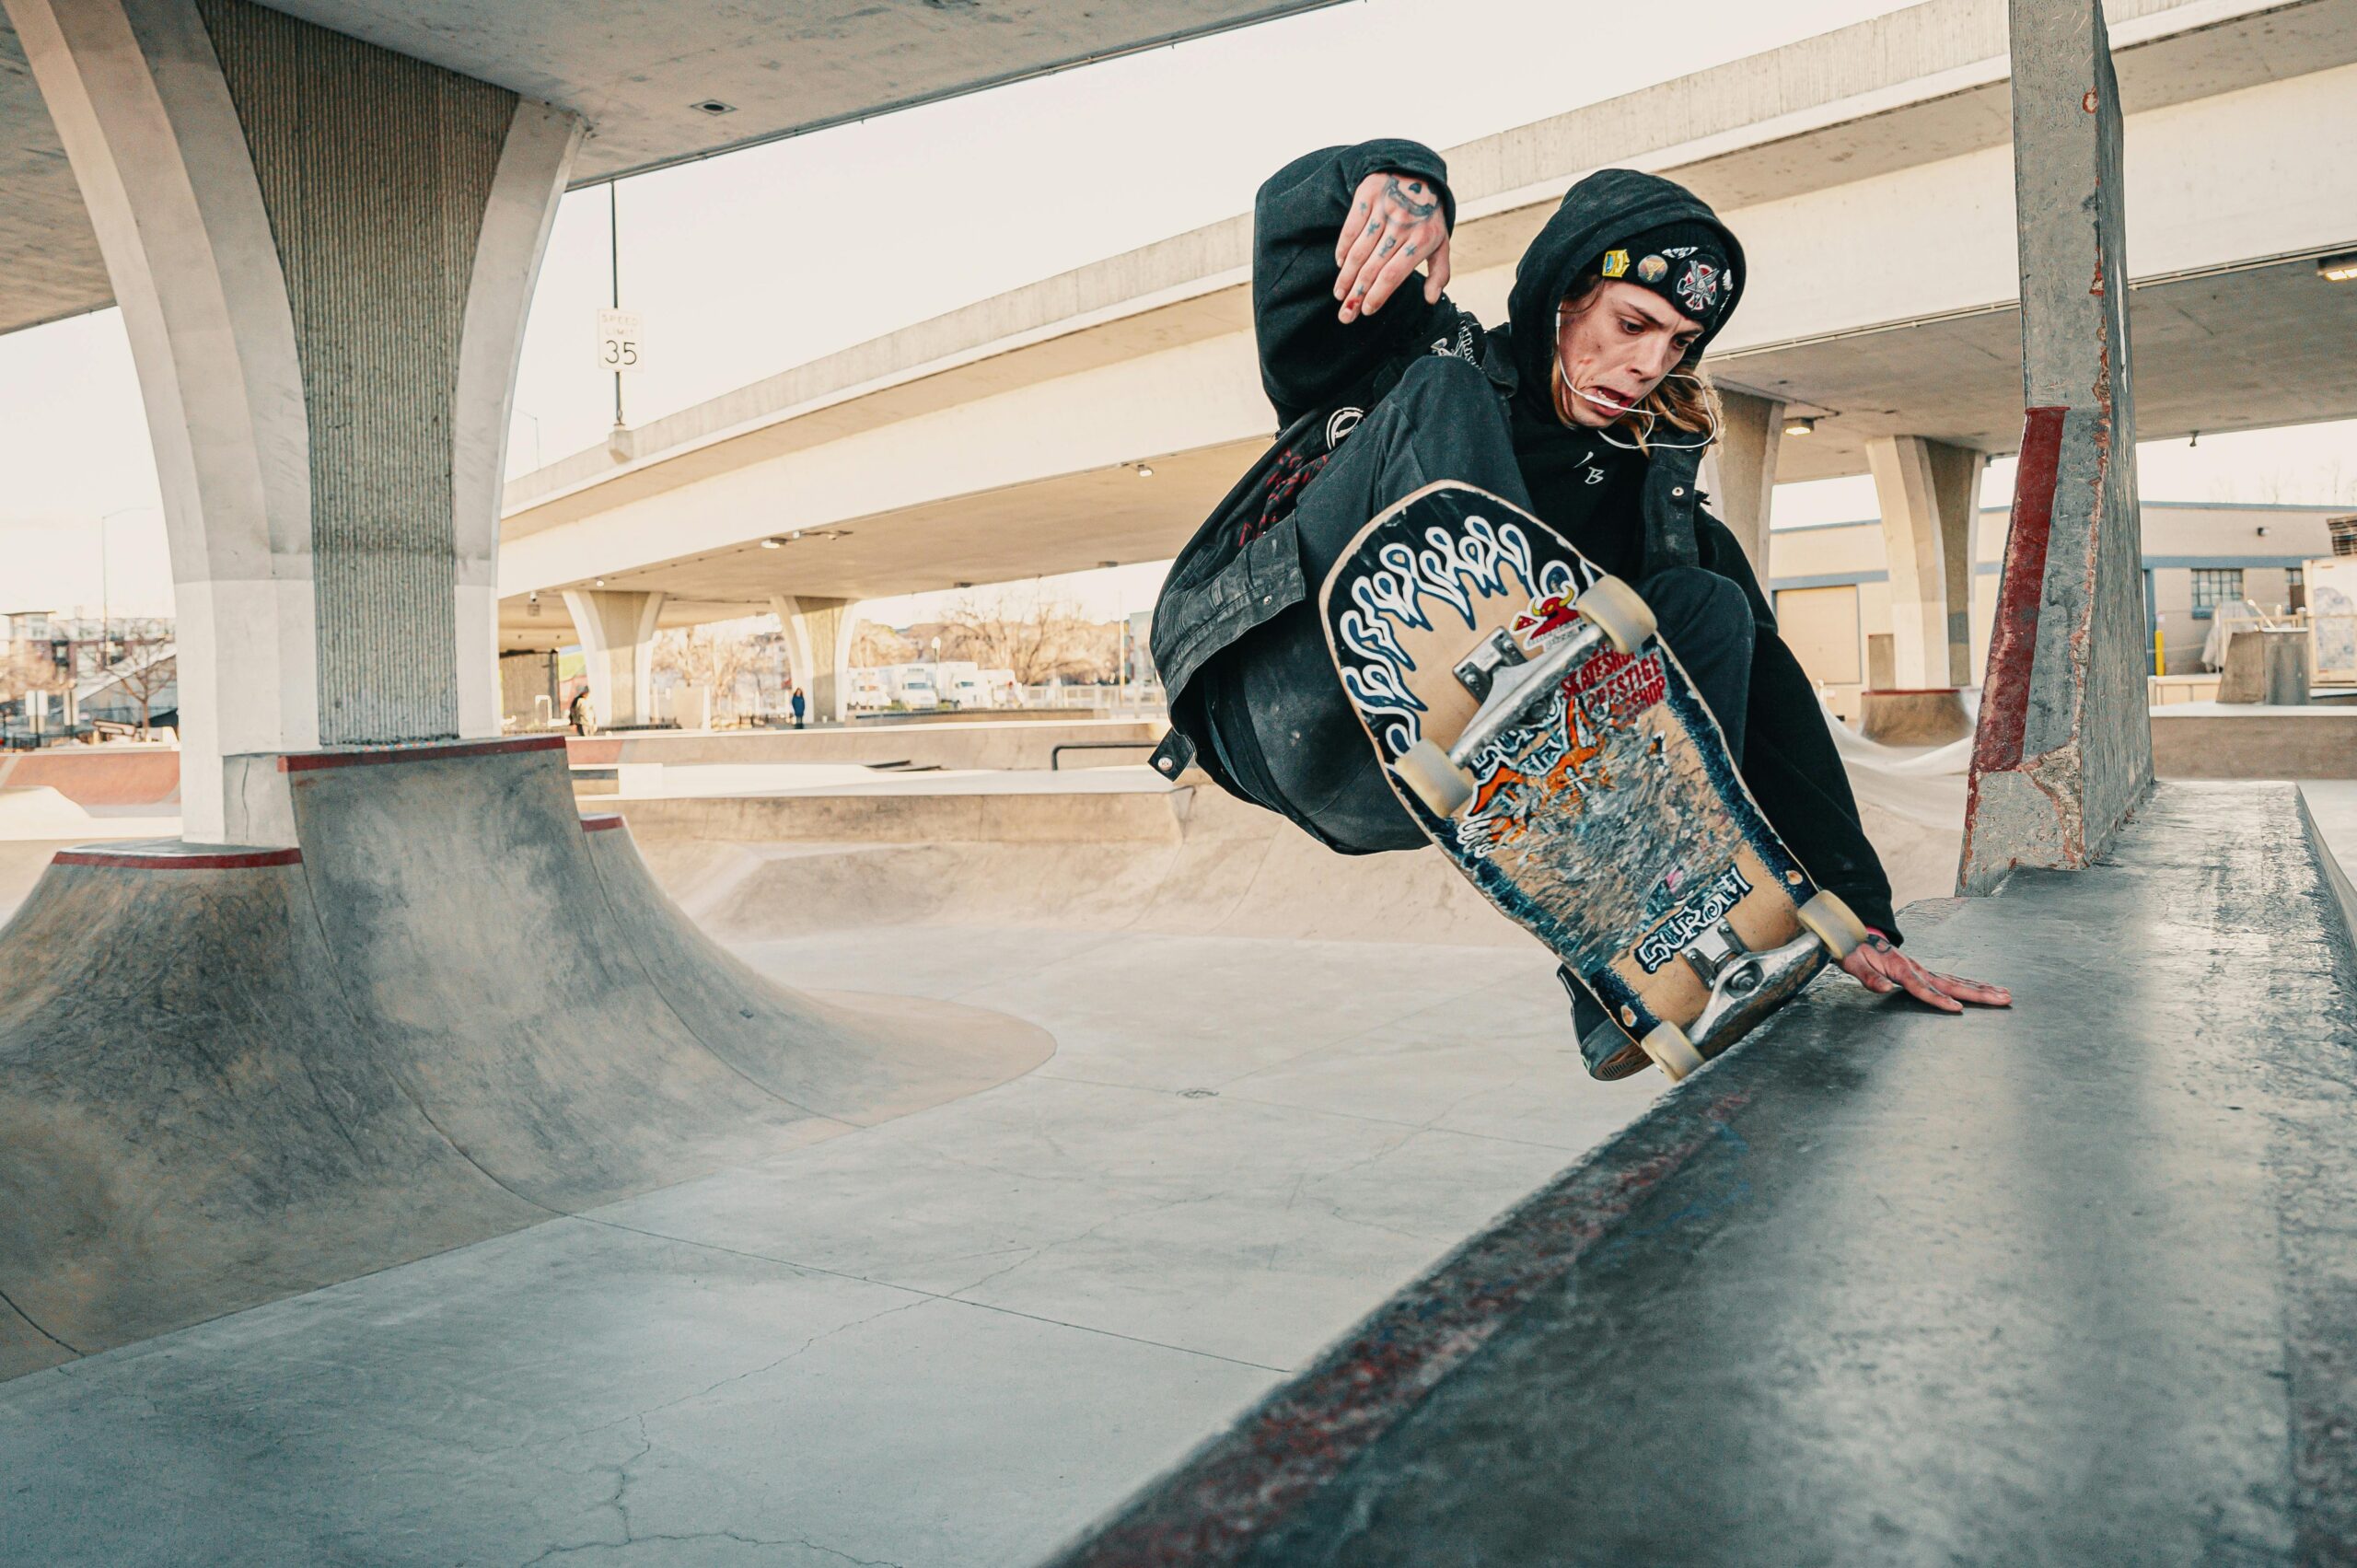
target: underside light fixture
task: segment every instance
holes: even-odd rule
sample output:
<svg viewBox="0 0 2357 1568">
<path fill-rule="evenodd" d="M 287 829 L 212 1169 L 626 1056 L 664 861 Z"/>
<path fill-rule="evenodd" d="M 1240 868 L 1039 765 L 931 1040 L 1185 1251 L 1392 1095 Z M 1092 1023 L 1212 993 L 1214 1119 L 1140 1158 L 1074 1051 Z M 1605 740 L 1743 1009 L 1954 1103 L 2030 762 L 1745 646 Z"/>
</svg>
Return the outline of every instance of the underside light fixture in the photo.
<svg viewBox="0 0 2357 1568">
<path fill-rule="evenodd" d="M 602 577 L 598 577 L 594 580 L 594 587 L 602 588 L 606 586 L 606 580 Z"/>
<path fill-rule="evenodd" d="M 528 599 L 528 616 L 538 617 L 540 613 L 540 599 L 536 589 L 529 593 Z"/>
<path fill-rule="evenodd" d="M 2357 282 L 2357 252 L 2324 259 L 2318 264 L 2318 275 L 2326 281 L 2337 283 Z"/>
<path fill-rule="evenodd" d="M 787 544 L 805 541 L 822 541 L 851 538 L 853 530 L 846 528 L 792 529 L 781 536 L 769 536 L 760 540 L 761 548 L 767 550 L 780 549 Z"/>
<path fill-rule="evenodd" d="M 774 537 L 763 538 L 760 542 L 760 548 L 766 550 L 776 550 L 782 547 L 784 542 L 782 539 Z"/>
<path fill-rule="evenodd" d="M 1149 464 L 1142 462 L 1135 466 L 1135 473 L 1142 479 L 1153 477 L 1155 470 Z"/>
<path fill-rule="evenodd" d="M 697 101 L 689 106 L 694 110 L 715 118 L 736 111 L 736 106 L 715 98 Z"/>
<path fill-rule="evenodd" d="M 1782 427 L 1782 434 L 1787 436 L 1805 436 L 1812 434 L 1817 422 L 1815 416 L 1795 416 L 1786 420 Z"/>
</svg>

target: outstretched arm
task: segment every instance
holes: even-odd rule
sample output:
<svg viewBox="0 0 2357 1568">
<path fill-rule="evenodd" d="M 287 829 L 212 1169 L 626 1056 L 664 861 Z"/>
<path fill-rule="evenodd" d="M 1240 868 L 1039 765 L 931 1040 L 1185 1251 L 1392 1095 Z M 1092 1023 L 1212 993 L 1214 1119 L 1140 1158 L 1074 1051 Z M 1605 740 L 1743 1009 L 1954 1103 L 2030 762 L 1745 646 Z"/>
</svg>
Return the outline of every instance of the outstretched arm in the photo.
<svg viewBox="0 0 2357 1568">
<path fill-rule="evenodd" d="M 1435 308 L 1447 274 L 1447 241 L 1455 213 L 1443 160 L 1430 149 L 1409 141 L 1387 140 L 1324 149 L 1292 161 L 1260 188 L 1254 216 L 1253 295 L 1257 340 L 1265 390 L 1285 422 L 1343 395 L 1421 331 Z M 1418 264 L 1434 270 L 1420 296 L 1399 287 Z"/>
<path fill-rule="evenodd" d="M 1772 613 L 1740 549 L 1724 526 L 1705 513 L 1698 517 L 1698 539 L 1705 565 L 1736 581 L 1752 605 L 1758 627 L 1742 772 L 1771 822 L 1819 882 L 1843 899 L 1871 929 L 1870 938 L 1842 961 L 1841 968 L 1871 991 L 1885 994 L 1900 990 L 1942 1011 L 1960 1012 L 1965 1004 L 2009 1007 L 2011 995 L 2004 988 L 1929 970 L 1901 952 L 1887 877 L 1862 826 L 1856 803 L 1812 683 L 1774 629 Z"/>
</svg>

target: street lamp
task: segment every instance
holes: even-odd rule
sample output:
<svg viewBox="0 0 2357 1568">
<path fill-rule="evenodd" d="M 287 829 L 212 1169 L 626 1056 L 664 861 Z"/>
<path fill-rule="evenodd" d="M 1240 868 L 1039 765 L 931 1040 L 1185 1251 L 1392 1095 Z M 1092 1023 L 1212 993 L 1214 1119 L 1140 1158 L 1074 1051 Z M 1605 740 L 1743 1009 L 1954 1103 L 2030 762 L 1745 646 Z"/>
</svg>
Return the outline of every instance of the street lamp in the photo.
<svg viewBox="0 0 2357 1568">
<path fill-rule="evenodd" d="M 111 629 L 110 554 L 106 525 L 113 517 L 159 509 L 152 505 L 142 504 L 115 509 L 99 516 L 102 603 L 101 626 L 99 644 L 101 671 L 111 668 L 110 648 Z"/>
</svg>

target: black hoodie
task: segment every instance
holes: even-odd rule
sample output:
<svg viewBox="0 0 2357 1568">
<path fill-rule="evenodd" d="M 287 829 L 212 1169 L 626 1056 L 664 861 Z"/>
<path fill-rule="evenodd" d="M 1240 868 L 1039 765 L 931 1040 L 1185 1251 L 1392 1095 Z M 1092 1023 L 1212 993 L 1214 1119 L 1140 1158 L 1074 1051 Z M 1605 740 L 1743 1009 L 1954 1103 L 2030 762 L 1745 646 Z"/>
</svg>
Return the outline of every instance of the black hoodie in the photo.
<svg viewBox="0 0 2357 1568">
<path fill-rule="evenodd" d="M 1506 326 L 1490 330 L 1446 297 L 1429 303 L 1412 274 L 1377 313 L 1345 325 L 1337 317 L 1333 245 L 1359 182 L 1378 170 L 1417 176 L 1436 186 L 1453 229 L 1456 207 L 1440 155 L 1412 141 L 1387 140 L 1315 151 L 1288 164 L 1260 188 L 1254 211 L 1253 308 L 1262 383 L 1285 428 L 1175 561 L 1154 620 L 1154 655 L 1170 696 L 1178 740 L 1155 758 L 1167 772 L 1183 764 L 1202 738 L 1187 689 L 1201 665 L 1248 631 L 1314 595 L 1285 526 L 1259 529 L 1250 523 L 1286 476 L 1328 448 L 1329 414 L 1341 407 L 1370 408 L 1418 356 L 1448 354 L 1478 364 L 1511 407 L 1514 447 L 1537 513 L 1603 569 L 1634 582 L 1675 565 L 1699 565 L 1735 580 L 1752 605 L 1759 630 L 1743 773 L 1770 819 L 1818 881 L 1846 900 L 1864 922 L 1897 937 L 1887 878 L 1869 842 L 1810 682 L 1775 633 L 1773 615 L 1739 546 L 1721 523 L 1701 510 L 1695 479 L 1702 453 L 1658 444 L 1649 458 L 1562 424 L 1551 405 L 1556 308 L 1575 279 L 1614 242 L 1669 222 L 1701 221 L 1721 229 L 1730 264 L 1730 298 L 1688 354 L 1689 365 L 1730 316 L 1747 277 L 1741 248 L 1707 204 L 1675 182 L 1638 171 L 1606 168 L 1578 182 L 1532 241 L 1517 268 Z"/>
</svg>

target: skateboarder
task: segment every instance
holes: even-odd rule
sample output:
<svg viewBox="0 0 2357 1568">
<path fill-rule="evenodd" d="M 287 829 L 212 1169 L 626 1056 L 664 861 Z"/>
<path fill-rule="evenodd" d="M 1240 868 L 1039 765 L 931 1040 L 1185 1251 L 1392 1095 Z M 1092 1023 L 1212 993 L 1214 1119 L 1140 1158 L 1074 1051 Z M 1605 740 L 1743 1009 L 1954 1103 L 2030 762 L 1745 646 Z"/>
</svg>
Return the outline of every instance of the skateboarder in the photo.
<svg viewBox="0 0 2357 1568">
<path fill-rule="evenodd" d="M 1320 582 L 1367 519 L 1434 480 L 1459 480 L 1535 512 L 1603 569 L 1633 584 L 1713 714 L 1768 819 L 1817 880 L 1849 904 L 1875 935 L 1842 964 L 1872 991 L 1901 990 L 1941 1010 L 2010 1003 L 2003 989 L 1927 970 L 1901 953 L 1887 877 L 1866 835 L 1811 684 L 1776 633 L 1773 616 L 1734 536 L 1700 506 L 1696 472 L 1716 429 L 1715 401 L 1695 370 L 1747 282 L 1741 246 L 1703 202 L 1672 181 L 1631 170 L 1604 169 L 1575 185 L 1520 260 L 1504 327 L 1487 328 L 1446 296 L 1455 203 L 1439 155 L 1414 142 L 1389 139 L 1298 157 L 1262 185 L 1256 205 L 1252 289 L 1262 381 L 1285 429 L 1175 561 L 1155 614 L 1154 655 L 1169 691 L 1174 737 L 1160 761 L 1194 759 L 1231 793 L 1281 813 L 1343 854 L 1420 848 L 1430 842 L 1399 803 L 1337 680 L 1314 607 Z M 1565 981 L 1591 1068 L 1626 1045 L 1581 988 Z"/>
</svg>

